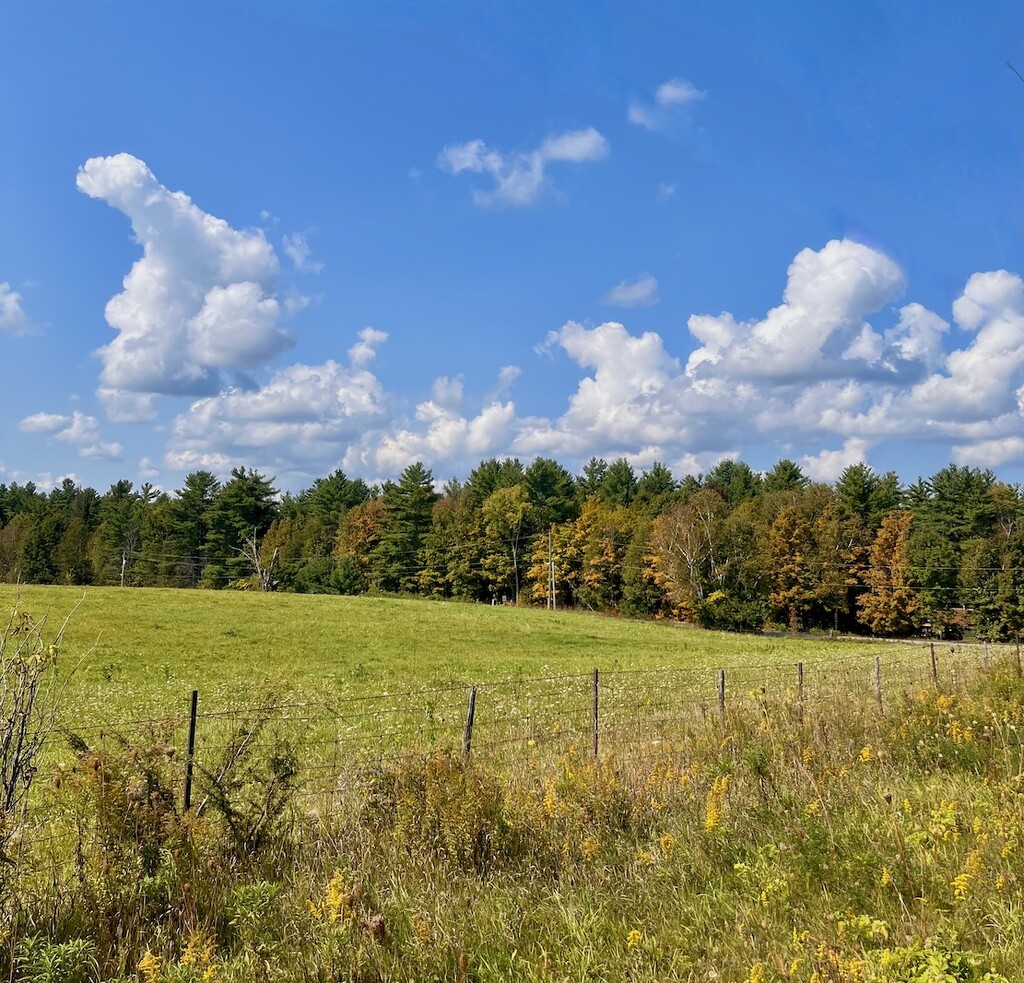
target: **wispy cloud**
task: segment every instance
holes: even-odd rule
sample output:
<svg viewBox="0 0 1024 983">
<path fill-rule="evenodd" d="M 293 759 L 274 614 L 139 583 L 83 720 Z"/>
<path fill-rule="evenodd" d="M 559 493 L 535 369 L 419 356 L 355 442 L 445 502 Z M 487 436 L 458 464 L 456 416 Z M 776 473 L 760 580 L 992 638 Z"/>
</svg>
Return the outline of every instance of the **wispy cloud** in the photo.
<svg viewBox="0 0 1024 983">
<path fill-rule="evenodd" d="M 679 77 L 666 81 L 658 87 L 652 100 L 648 98 L 635 99 L 627 106 L 627 118 L 629 122 L 657 132 L 665 132 L 685 124 L 689 118 L 688 107 L 707 98 L 707 91 L 698 89 L 690 80 Z"/>
<path fill-rule="evenodd" d="M 505 154 L 488 146 L 480 139 L 446 146 L 438 156 L 437 165 L 441 170 L 454 175 L 468 173 L 489 175 L 495 183 L 492 190 L 473 189 L 473 199 L 479 205 L 525 206 L 534 203 L 547 183 L 546 166 L 552 162 L 581 163 L 600 160 L 608 154 L 608 142 L 595 128 L 550 134 L 535 150 Z"/>
<path fill-rule="evenodd" d="M 627 308 L 655 305 L 658 301 L 658 280 L 650 274 L 645 274 L 632 281 L 622 281 L 606 293 L 602 299 L 605 304 Z"/>
<path fill-rule="evenodd" d="M 707 95 L 706 91 L 698 89 L 693 83 L 684 78 L 674 78 L 662 84 L 656 91 L 655 98 L 657 104 L 666 107 L 680 106 L 705 99 Z"/>
<path fill-rule="evenodd" d="M 298 232 L 284 235 L 282 242 L 283 250 L 298 271 L 310 273 L 320 273 L 324 267 L 324 263 L 311 260 L 311 249 L 305 233 Z"/>
<path fill-rule="evenodd" d="M 0 330 L 16 335 L 27 334 L 31 328 L 29 320 L 22 306 L 22 298 L 20 294 L 12 289 L 8 282 L 0 282 Z"/>
<path fill-rule="evenodd" d="M 81 457 L 120 460 L 123 455 L 123 446 L 116 442 L 104 442 L 100 438 L 98 421 L 93 417 L 76 410 L 70 416 L 41 412 L 23 418 L 19 424 L 19 429 L 26 434 L 45 434 L 54 440 L 70 444 L 75 447 Z"/>
</svg>

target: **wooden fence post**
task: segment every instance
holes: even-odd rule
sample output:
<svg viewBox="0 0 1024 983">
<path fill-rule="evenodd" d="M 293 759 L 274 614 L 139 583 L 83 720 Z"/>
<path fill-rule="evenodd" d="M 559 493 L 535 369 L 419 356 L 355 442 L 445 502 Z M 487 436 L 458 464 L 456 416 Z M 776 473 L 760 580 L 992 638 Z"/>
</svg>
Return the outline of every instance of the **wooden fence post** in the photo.
<svg viewBox="0 0 1024 983">
<path fill-rule="evenodd" d="M 880 657 L 876 655 L 874 662 L 874 685 L 876 702 L 879 714 L 884 714 L 882 695 L 882 682 L 880 662 Z"/>
<path fill-rule="evenodd" d="M 938 686 L 938 669 L 934 643 L 933 641 L 930 645 L 931 677 L 933 686 L 937 688 Z"/>
<path fill-rule="evenodd" d="M 726 684 L 725 669 L 723 668 L 718 671 L 717 693 L 718 691 L 718 708 L 720 716 L 724 716 L 726 703 Z"/>
<path fill-rule="evenodd" d="M 464 727 L 462 757 L 464 761 L 468 759 L 471 752 L 473 727 L 475 714 L 476 685 L 470 687 L 466 722 Z"/>
<path fill-rule="evenodd" d="M 593 674 L 592 703 L 592 753 L 595 760 L 598 758 L 599 750 L 599 670 L 595 668 Z"/>
<path fill-rule="evenodd" d="M 198 690 L 193 690 L 191 694 L 189 723 L 184 795 L 184 810 L 188 811 L 191 807 L 194 761 L 195 741 L 198 698 Z"/>
</svg>

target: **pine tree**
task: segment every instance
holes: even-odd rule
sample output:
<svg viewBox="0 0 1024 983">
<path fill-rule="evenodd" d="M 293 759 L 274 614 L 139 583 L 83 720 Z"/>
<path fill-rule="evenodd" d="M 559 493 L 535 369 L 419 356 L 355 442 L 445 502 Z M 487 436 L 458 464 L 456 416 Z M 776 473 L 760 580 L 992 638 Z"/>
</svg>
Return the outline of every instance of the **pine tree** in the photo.
<svg viewBox="0 0 1024 983">
<path fill-rule="evenodd" d="M 251 572 L 251 565 L 241 553 L 248 539 L 262 540 L 277 514 L 276 493 L 271 480 L 254 470 L 242 467 L 231 470 L 231 479 L 220 490 L 206 513 L 207 531 L 206 546 L 209 562 L 204 578 L 211 586 L 224 586 L 228 580 L 248 577 Z"/>
<path fill-rule="evenodd" d="M 424 538 L 430 529 L 433 505 L 439 496 L 434 492 L 432 473 L 417 461 L 404 470 L 398 483 L 389 485 L 383 495 L 383 506 L 380 528 L 380 540 L 372 556 L 371 575 L 374 586 L 385 591 L 411 591 L 416 589 L 422 559 L 420 553 Z"/>
</svg>

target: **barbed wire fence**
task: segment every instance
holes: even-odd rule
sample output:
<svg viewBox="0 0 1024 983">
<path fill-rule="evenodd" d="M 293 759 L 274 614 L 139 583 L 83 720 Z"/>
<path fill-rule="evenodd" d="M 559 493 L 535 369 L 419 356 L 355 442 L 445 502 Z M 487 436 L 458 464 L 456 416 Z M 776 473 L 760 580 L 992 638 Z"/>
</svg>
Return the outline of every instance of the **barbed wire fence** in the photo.
<svg viewBox="0 0 1024 983">
<path fill-rule="evenodd" d="M 689 730 L 724 720 L 727 714 L 781 707 L 800 725 L 841 705 L 844 712 L 876 720 L 898 712 L 905 701 L 924 690 L 963 691 L 998 658 L 1009 658 L 1021 672 L 1020 647 L 936 644 L 883 652 L 871 657 L 812 659 L 795 663 L 738 663 L 716 667 L 679 667 L 513 676 L 477 682 L 349 696 L 206 704 L 201 690 L 183 694 L 180 712 L 80 726 L 68 719 L 50 739 L 78 753 L 107 746 L 162 748 L 180 799 L 180 810 L 201 813 L 207 807 L 209 779 L 221 782 L 251 762 L 287 746 L 296 762 L 294 797 L 311 818 L 333 808 L 335 798 L 347 795 L 358 769 L 441 751 L 500 767 L 549 754 L 583 757 L 627 756 L 637 750 L 675 742 Z M 59 877 L 61 837 L 44 818 L 28 824 L 7 858 L 20 874 Z"/>
</svg>

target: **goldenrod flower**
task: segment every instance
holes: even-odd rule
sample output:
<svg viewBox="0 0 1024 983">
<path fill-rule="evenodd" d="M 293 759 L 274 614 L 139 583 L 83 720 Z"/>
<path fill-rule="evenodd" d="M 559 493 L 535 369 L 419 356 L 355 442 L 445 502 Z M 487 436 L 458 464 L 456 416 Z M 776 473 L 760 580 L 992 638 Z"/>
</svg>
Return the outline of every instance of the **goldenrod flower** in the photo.
<svg viewBox="0 0 1024 983">
<path fill-rule="evenodd" d="M 138 968 L 146 983 L 155 983 L 160 974 L 162 960 L 158 957 L 153 955 L 148 948 L 140 961 Z"/>
<path fill-rule="evenodd" d="M 626 946 L 628 951 L 631 952 L 635 951 L 641 944 L 644 938 L 642 930 L 634 929 L 627 934 L 626 941 Z"/>
<path fill-rule="evenodd" d="M 716 778 L 707 794 L 706 805 L 705 829 L 711 831 L 720 827 L 721 823 L 724 800 L 729 784 L 729 776 L 721 776 Z"/>
</svg>

